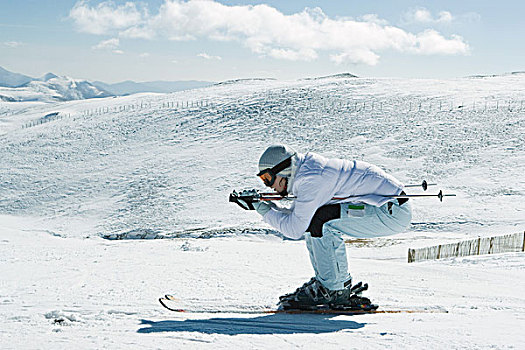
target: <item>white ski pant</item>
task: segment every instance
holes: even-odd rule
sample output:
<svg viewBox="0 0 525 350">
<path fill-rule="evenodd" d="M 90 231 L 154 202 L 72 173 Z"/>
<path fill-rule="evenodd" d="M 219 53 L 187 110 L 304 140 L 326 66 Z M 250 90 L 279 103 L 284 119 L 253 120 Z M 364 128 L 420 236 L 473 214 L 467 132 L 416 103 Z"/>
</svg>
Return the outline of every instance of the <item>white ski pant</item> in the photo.
<svg viewBox="0 0 525 350">
<path fill-rule="evenodd" d="M 344 285 L 351 277 L 348 271 L 348 264 L 343 234 L 359 238 L 371 238 L 391 235 L 403 232 L 410 224 L 412 213 L 410 203 L 407 202 L 400 206 L 397 202 L 390 205 L 388 203 L 380 207 L 365 204 L 362 210 L 356 214 L 356 210 L 348 210 L 348 203 L 341 204 L 341 218 L 327 221 L 322 227 L 322 237 L 312 237 L 310 232 L 305 232 L 305 240 L 315 274 L 317 280 L 330 290 L 339 290 L 344 289 Z"/>
</svg>

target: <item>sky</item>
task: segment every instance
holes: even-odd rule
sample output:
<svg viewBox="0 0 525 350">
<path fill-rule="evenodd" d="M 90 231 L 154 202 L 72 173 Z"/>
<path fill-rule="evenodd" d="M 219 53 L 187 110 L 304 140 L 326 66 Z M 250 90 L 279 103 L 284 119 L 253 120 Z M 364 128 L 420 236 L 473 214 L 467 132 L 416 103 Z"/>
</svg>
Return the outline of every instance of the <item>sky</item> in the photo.
<svg viewBox="0 0 525 350">
<path fill-rule="evenodd" d="M 452 0 L 432 1 L 400 0 L 385 1 L 339 0 L 313 1 L 177 0 L 128 1 L 71 0 L 0 0 L 0 67 L 37 78 L 48 72 L 79 78 L 113 83 L 121 81 L 186 80 L 220 81 L 242 78 L 264 78 L 293 79 L 328 75 L 346 72 L 365 77 L 453 78 L 481 74 L 500 74 L 525 70 L 525 22 L 523 18 L 525 2 L 519 1 Z"/>
</svg>

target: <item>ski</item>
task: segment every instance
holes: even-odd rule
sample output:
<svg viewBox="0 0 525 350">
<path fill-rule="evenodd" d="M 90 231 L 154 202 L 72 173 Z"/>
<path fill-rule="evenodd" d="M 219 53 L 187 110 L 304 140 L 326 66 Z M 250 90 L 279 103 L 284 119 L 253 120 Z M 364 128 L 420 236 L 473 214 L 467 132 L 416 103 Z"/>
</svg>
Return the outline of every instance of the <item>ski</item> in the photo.
<svg viewBox="0 0 525 350">
<path fill-rule="evenodd" d="M 373 309 L 369 310 L 335 309 L 321 308 L 308 310 L 292 309 L 220 309 L 216 308 L 190 309 L 181 308 L 177 306 L 178 299 L 177 299 L 172 295 L 166 295 L 158 299 L 160 303 L 166 309 L 174 312 L 191 314 L 202 313 L 207 313 L 216 314 L 221 313 L 226 314 L 230 313 L 235 314 L 323 314 L 346 315 L 377 314 L 391 314 L 414 313 L 448 313 L 448 311 L 441 309 L 387 309 L 381 310 Z M 173 306 L 169 304 L 175 304 Z"/>
</svg>

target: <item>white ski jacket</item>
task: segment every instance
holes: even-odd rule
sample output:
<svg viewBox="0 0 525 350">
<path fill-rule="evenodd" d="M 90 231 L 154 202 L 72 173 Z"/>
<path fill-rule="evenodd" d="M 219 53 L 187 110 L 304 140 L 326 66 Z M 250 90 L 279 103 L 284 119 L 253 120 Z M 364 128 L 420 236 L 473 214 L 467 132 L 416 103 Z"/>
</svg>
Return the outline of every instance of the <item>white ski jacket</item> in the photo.
<svg viewBox="0 0 525 350">
<path fill-rule="evenodd" d="M 280 210 L 273 208 L 264 215 L 263 220 L 278 230 L 285 236 L 292 239 L 300 239 L 308 228 L 312 218 L 318 208 L 326 204 L 345 203 L 364 203 L 380 207 L 391 199 L 383 195 L 398 195 L 404 187 L 399 181 L 376 166 L 362 161 L 353 161 L 338 159 L 329 159 L 311 152 L 304 154 L 297 154 L 293 162 L 292 173 L 288 186 L 288 191 L 296 197 L 290 210 Z M 332 197 L 347 197 L 358 196 L 340 200 L 332 200 Z"/>
</svg>

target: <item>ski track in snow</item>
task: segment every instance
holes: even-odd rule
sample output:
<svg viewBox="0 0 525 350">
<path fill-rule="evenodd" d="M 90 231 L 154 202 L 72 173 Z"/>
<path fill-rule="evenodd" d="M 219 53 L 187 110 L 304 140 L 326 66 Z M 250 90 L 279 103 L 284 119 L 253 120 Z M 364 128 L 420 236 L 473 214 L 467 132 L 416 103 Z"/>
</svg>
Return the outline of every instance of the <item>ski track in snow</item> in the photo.
<svg viewBox="0 0 525 350">
<path fill-rule="evenodd" d="M 450 259 L 406 264 L 406 249 L 524 230 L 525 110 L 517 109 L 525 91 L 525 74 L 499 77 L 440 80 L 374 79 L 327 79 L 290 82 L 270 81 L 247 81 L 170 94 L 141 94 L 118 98 L 48 104 L 0 102 L 0 345 L 1 349 L 80 348 L 295 348 L 299 347 L 346 348 L 519 348 L 524 342 L 524 253 Z M 255 175 L 258 156 L 270 142 L 288 142 L 301 151 L 313 150 L 327 155 L 366 160 L 379 165 L 406 183 L 438 182 L 438 188 L 459 194 L 440 203 L 434 199 L 414 200 L 414 222 L 408 232 L 388 238 L 347 242 L 349 265 L 354 278 L 371 284 L 366 294 L 383 308 L 445 308 L 449 313 L 341 316 L 305 315 L 174 314 L 159 306 L 156 298 L 170 292 L 192 307 L 272 308 L 279 295 L 292 291 L 313 275 L 303 241 L 288 240 L 261 222 L 259 216 L 226 202 L 231 189 L 262 188 Z M 24 124 L 55 111 L 72 116 L 22 130 Z M 210 105 L 183 108 L 166 107 L 169 101 L 211 101 Z M 511 112 L 506 104 L 494 109 L 496 101 L 518 101 Z M 108 108 L 109 113 L 82 115 L 81 111 Z M 118 106 L 144 106 L 119 110 Z M 353 110 L 365 101 L 364 110 Z"/>
</svg>

